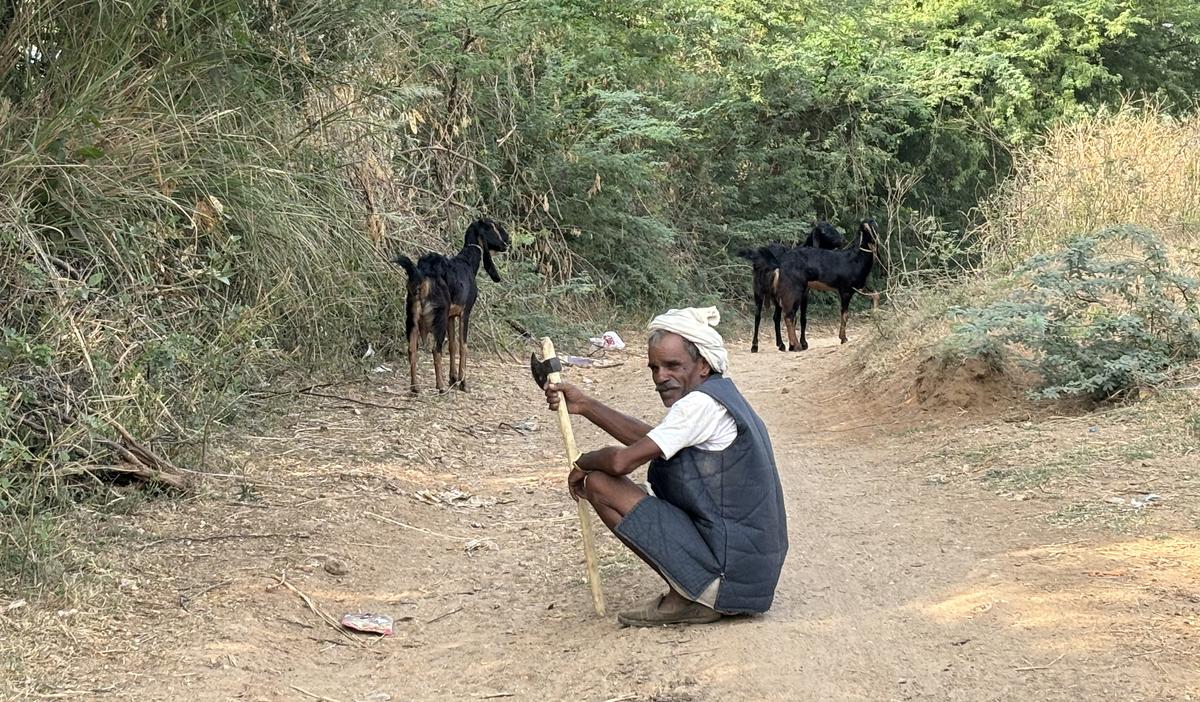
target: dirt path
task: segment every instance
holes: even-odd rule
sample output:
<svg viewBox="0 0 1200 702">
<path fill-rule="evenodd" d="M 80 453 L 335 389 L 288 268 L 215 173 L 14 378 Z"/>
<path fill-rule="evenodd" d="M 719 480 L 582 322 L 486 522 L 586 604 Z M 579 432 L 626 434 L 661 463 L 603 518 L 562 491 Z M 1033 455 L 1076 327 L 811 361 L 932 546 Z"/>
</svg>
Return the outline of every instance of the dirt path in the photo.
<svg viewBox="0 0 1200 702">
<path fill-rule="evenodd" d="M 907 407 L 866 410 L 860 396 L 839 381 L 848 352 L 824 338 L 805 354 L 733 352 L 733 376 L 771 430 L 786 492 L 792 546 L 773 611 L 763 617 L 692 628 L 623 629 L 590 613 L 573 507 L 564 495 L 558 433 L 517 365 L 491 363 L 469 397 L 398 399 L 404 378 L 384 373 L 375 389 L 355 388 L 358 398 L 422 411 L 394 411 L 325 398 L 325 408 L 298 407 L 286 430 L 252 439 L 243 450 L 250 483 L 154 519 L 132 518 L 118 527 L 150 529 L 130 561 L 145 603 L 120 625 L 126 632 L 61 691 L 90 690 L 98 698 L 142 700 L 639 700 L 1200 700 L 1197 634 L 1200 630 L 1200 544 L 1194 530 L 1128 534 L 1057 527 L 1046 519 L 1049 499 L 1012 499 L 969 481 L 949 482 L 925 475 L 921 458 L 969 433 L 960 420 L 930 419 Z M 653 420 L 662 415 L 640 359 L 635 353 L 619 368 L 573 373 L 593 391 Z M 601 534 L 602 574 L 610 611 L 618 610 L 658 592 L 662 585 L 607 534 Z M 353 610 L 385 611 L 399 618 L 397 636 L 379 641 L 349 640 L 321 621 L 297 591 L 334 617 Z M 575 420 L 582 447 L 597 447 L 600 435 Z M 331 556 L 343 561 L 349 572 L 334 576 L 323 568 Z M 437 440 L 415 438 L 427 429 Z"/>
</svg>

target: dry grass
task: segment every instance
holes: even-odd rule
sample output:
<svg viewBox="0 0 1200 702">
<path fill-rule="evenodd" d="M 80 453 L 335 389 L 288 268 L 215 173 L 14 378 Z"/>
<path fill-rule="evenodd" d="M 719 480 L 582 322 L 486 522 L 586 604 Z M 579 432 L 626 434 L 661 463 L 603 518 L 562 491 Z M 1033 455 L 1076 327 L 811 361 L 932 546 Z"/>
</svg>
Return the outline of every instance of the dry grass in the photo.
<svg viewBox="0 0 1200 702">
<path fill-rule="evenodd" d="M 1001 193 L 984 208 L 986 220 L 981 232 L 987 269 L 1010 270 L 1030 255 L 1055 250 L 1072 237 L 1112 225 L 1132 223 L 1152 229 L 1194 266 L 1199 265 L 1195 254 L 1200 242 L 1200 115 L 1174 119 L 1153 106 L 1125 106 L 1114 113 L 1085 118 L 1051 131 L 1043 144 L 1016 157 L 1016 172 Z"/>
</svg>

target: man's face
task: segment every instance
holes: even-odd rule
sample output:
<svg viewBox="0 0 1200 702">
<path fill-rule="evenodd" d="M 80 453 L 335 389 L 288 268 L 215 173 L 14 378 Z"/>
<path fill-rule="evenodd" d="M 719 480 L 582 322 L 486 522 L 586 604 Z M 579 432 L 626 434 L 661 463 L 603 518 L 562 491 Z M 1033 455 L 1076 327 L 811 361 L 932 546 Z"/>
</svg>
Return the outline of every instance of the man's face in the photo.
<svg viewBox="0 0 1200 702">
<path fill-rule="evenodd" d="M 687 350 L 685 340 L 679 335 L 671 333 L 663 335 L 656 343 L 651 343 L 648 349 L 648 363 L 656 389 L 664 405 L 669 407 L 691 390 L 703 383 L 712 371 L 704 358 L 693 360 Z"/>
</svg>

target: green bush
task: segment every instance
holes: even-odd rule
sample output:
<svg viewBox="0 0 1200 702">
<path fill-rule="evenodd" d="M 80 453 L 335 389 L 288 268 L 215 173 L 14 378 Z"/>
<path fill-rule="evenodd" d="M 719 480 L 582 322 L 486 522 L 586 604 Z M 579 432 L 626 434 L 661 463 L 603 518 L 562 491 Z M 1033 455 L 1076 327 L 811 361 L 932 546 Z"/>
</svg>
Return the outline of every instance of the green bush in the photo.
<svg viewBox="0 0 1200 702">
<path fill-rule="evenodd" d="M 948 353 L 983 358 L 995 363 L 1014 356 L 1040 373 L 1043 383 L 1034 395 L 1046 400 L 1077 395 L 1097 399 L 1119 398 L 1139 388 L 1158 385 L 1168 381 L 1173 371 L 1200 357 L 1200 307 L 1197 303 L 1199 281 L 1183 273 L 1172 263 L 1166 247 L 1151 231 L 1133 226 L 1119 226 L 1076 238 L 1059 252 L 1031 257 L 1017 273 L 1029 282 L 1004 300 L 982 308 L 953 308 L 958 323 L 946 343 Z"/>
</svg>

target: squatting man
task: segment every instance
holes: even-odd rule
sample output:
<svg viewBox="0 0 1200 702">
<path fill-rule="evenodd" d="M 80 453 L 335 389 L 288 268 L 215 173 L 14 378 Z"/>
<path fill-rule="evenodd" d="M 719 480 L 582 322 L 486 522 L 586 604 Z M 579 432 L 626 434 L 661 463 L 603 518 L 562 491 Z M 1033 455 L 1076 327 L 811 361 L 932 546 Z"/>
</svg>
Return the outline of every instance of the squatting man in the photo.
<svg viewBox="0 0 1200 702">
<path fill-rule="evenodd" d="M 669 412 L 655 428 L 608 406 L 569 383 L 547 384 L 545 391 L 550 410 L 557 411 L 560 391 L 570 413 L 586 418 L 622 444 L 583 453 L 568 476 L 570 496 L 588 501 L 609 530 L 662 577 L 670 589 L 640 606 L 619 613 L 618 622 L 628 626 L 712 623 L 725 615 L 763 613 L 770 607 L 788 546 L 784 500 L 767 429 L 728 376 L 728 356 L 721 336 L 713 327 L 720 321 L 717 309 L 711 308 L 671 309 L 649 323 L 648 364 L 656 391 Z M 650 494 L 627 476 L 648 462 Z"/>
</svg>

